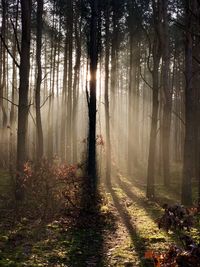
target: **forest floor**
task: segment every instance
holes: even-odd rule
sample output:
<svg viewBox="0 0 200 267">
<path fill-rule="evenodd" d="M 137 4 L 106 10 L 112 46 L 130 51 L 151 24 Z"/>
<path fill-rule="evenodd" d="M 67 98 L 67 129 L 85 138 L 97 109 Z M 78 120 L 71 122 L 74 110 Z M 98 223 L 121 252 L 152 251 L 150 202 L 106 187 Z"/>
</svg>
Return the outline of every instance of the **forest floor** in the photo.
<svg viewBox="0 0 200 267">
<path fill-rule="evenodd" d="M 0 177 L 0 195 L 1 193 L 0 205 L 1 218 L 0 225 L 0 266 L 28 266 L 32 267 L 37 266 L 60 266 L 79 267 L 106 266 L 110 267 L 115 266 L 135 267 L 140 266 L 146 267 L 155 265 L 144 257 L 145 251 L 150 250 L 163 252 L 169 248 L 170 244 L 174 243 L 181 246 L 177 236 L 172 232 L 167 232 L 158 228 L 157 220 L 163 214 L 162 203 L 175 203 L 179 202 L 179 194 L 175 191 L 169 194 L 162 186 L 158 186 L 160 194 L 154 202 L 145 198 L 145 185 L 137 182 L 133 182 L 123 175 L 118 174 L 111 188 L 102 189 L 103 193 L 103 201 L 98 213 L 80 217 L 72 216 L 60 216 L 51 220 L 43 221 L 39 218 L 31 219 L 24 217 L 16 221 L 14 210 L 10 210 L 6 207 L 3 194 L 9 187 L 9 178 L 5 172 L 1 172 Z M 196 238 L 200 238 L 199 227 L 193 227 L 190 234 Z"/>
</svg>

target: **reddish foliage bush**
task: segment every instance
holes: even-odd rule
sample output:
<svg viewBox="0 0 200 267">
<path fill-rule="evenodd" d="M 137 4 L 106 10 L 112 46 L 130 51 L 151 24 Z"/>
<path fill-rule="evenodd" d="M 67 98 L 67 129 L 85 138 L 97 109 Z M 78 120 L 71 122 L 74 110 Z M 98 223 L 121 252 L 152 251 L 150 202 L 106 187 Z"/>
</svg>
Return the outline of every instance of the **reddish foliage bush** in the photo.
<svg viewBox="0 0 200 267">
<path fill-rule="evenodd" d="M 25 189 L 25 202 L 26 206 L 34 212 L 38 213 L 42 216 L 46 216 L 54 214 L 61 211 L 68 212 L 72 210 L 78 209 L 81 199 L 80 199 L 82 187 L 85 178 L 81 175 L 82 169 L 81 171 L 82 165 L 73 165 L 63 164 L 56 162 L 51 163 L 44 159 L 37 166 L 30 162 L 27 162 L 24 166 L 24 171 L 22 179 L 22 182 Z"/>
<path fill-rule="evenodd" d="M 200 265 L 200 245 L 195 244 L 195 243 L 189 236 L 185 235 L 181 238 L 184 243 L 185 249 L 178 248 L 177 246 L 173 245 L 169 248 L 169 250 L 165 253 L 159 254 L 161 253 L 155 253 L 151 251 L 147 251 L 145 254 L 145 258 L 154 260 L 153 261 L 155 267 L 199 267 Z"/>
<path fill-rule="evenodd" d="M 168 231 L 171 230 L 176 231 L 178 230 L 180 240 L 183 244 L 183 248 L 180 248 L 175 245 L 170 246 L 169 250 L 164 253 L 156 253 L 152 251 L 148 251 L 144 254 L 146 259 L 152 259 L 155 267 L 200 267 L 200 244 L 198 244 L 189 236 L 183 233 L 185 230 L 189 231 L 193 225 L 195 217 L 200 212 L 200 208 L 199 203 L 197 207 L 187 208 L 181 205 L 176 205 L 168 206 L 166 203 L 163 207 L 165 211 L 162 217 L 158 220 L 158 224 L 159 228 L 163 228 Z"/>
<path fill-rule="evenodd" d="M 176 205 L 168 206 L 166 203 L 163 207 L 165 211 L 162 217 L 158 220 L 158 224 L 159 228 L 162 228 L 168 231 L 171 230 L 181 230 L 186 229 L 189 231 L 192 226 L 193 226 L 194 216 L 195 213 L 198 213 L 198 209 L 197 207 L 193 208 L 186 208 L 181 205 Z"/>
</svg>

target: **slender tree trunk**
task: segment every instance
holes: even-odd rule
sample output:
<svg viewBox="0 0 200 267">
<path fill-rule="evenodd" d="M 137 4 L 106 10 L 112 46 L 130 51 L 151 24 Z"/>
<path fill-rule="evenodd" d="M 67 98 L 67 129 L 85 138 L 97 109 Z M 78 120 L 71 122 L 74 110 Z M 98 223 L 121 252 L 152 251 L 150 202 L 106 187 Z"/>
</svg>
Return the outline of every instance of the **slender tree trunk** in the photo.
<svg viewBox="0 0 200 267">
<path fill-rule="evenodd" d="M 37 27 L 36 54 L 37 71 L 36 90 L 35 96 L 36 110 L 36 129 L 37 133 L 36 142 L 36 147 L 37 151 L 36 152 L 38 161 L 42 158 L 43 154 L 43 134 L 41 116 L 40 103 L 41 103 L 40 99 L 41 99 L 40 95 L 42 78 L 41 58 L 42 40 L 42 27 L 43 23 L 42 19 L 43 9 L 43 0 L 37 0 Z"/>
<path fill-rule="evenodd" d="M 74 69 L 74 73 L 73 90 L 73 123 L 72 127 L 73 131 L 73 138 L 72 136 L 73 142 L 73 163 L 77 163 L 77 104 L 78 98 L 79 84 L 80 78 L 79 80 L 80 72 L 81 54 L 81 37 L 82 39 L 81 32 L 81 26 L 82 22 L 81 21 L 79 27 L 77 26 L 78 22 L 76 21 L 75 29 L 76 45 L 76 61 Z"/>
<path fill-rule="evenodd" d="M 68 75 L 68 88 L 67 107 L 67 152 L 67 162 L 70 163 L 71 163 L 72 155 L 71 156 L 72 152 L 72 86 L 73 72 L 72 68 L 73 62 L 73 54 L 72 56 L 73 50 L 73 11 L 72 0 L 69 0 L 68 7 L 69 11 L 68 16 L 69 37 L 68 42 L 69 40 L 69 47 L 68 45 L 69 50 L 69 54 Z"/>
<path fill-rule="evenodd" d="M 55 110 L 57 110 L 57 116 L 60 117 L 60 111 L 61 109 L 60 104 L 59 89 L 60 83 L 59 85 L 60 73 L 60 65 L 61 47 L 61 39 L 62 41 L 61 34 L 61 14 L 60 13 L 59 18 L 58 35 L 59 33 L 58 42 L 58 52 L 56 68 L 56 97 L 55 106 Z M 56 155 L 59 155 L 59 121 L 60 120 L 56 119 L 55 126 L 55 151 Z"/>
<path fill-rule="evenodd" d="M 105 11 L 105 17 L 106 23 L 105 30 L 106 34 L 105 39 L 106 37 L 105 44 L 105 111 L 106 131 L 106 182 L 108 186 L 111 184 L 111 149 L 110 130 L 110 119 L 109 100 L 109 63 L 110 53 L 109 34 L 109 2 Z"/>
<path fill-rule="evenodd" d="M 53 131 L 53 122 L 54 114 L 53 110 L 54 106 L 54 93 L 55 75 L 55 63 L 56 57 L 57 45 L 55 35 L 55 34 L 52 30 L 51 37 L 51 46 L 50 65 L 50 94 L 48 112 L 48 159 L 51 160 L 53 159 L 54 146 Z M 53 13 L 53 20 L 52 18 L 53 23 L 53 27 L 55 27 L 55 13 Z M 53 3 L 54 7 L 54 11 L 55 9 L 56 4 L 55 0 L 54 1 Z"/>
<path fill-rule="evenodd" d="M 3 99 L 6 83 L 6 51 L 5 46 L 4 46 L 1 41 L 1 49 L 0 54 L 1 52 L 0 59 L 0 109 L 2 110 L 3 118 L 3 124 L 2 122 L 3 128 L 3 132 L 7 125 L 7 115 L 6 110 Z M 5 40 L 6 36 L 6 22 L 7 4 L 5 0 L 3 0 L 1 1 L 2 7 L 2 21 L 1 34 L 3 39 Z"/>
<path fill-rule="evenodd" d="M 16 136 L 15 130 L 16 118 L 16 108 L 14 104 L 17 100 L 17 71 L 16 66 L 14 60 L 12 62 L 12 71 L 13 69 L 12 78 L 12 101 L 10 113 L 10 140 L 9 159 L 9 168 L 11 175 L 13 172 L 13 167 L 15 166 L 16 154 L 15 148 Z M 16 37 L 17 36 L 13 35 L 13 40 L 12 53 L 14 58 L 16 59 L 17 57 L 17 42 Z M 14 22 L 15 31 L 17 32 L 18 19 L 19 7 L 19 0 L 17 0 L 15 18 L 15 24 Z M 13 5 L 16 1 L 14 0 L 13 3 Z"/>
<path fill-rule="evenodd" d="M 63 82 L 62 99 L 61 118 L 61 132 L 60 145 L 61 159 L 64 160 L 65 160 L 66 156 L 66 119 L 65 120 L 66 113 L 66 109 L 67 85 L 67 80 L 68 66 L 67 61 L 68 63 L 68 37 L 66 32 L 65 42 L 64 55 L 64 65 L 63 78 Z"/>
<path fill-rule="evenodd" d="M 170 61 L 169 44 L 169 40 L 168 15 L 167 11 L 168 7 L 168 0 L 162 0 L 162 6 L 163 26 L 163 30 L 161 36 L 162 42 L 163 64 L 162 72 L 163 76 L 163 88 L 165 97 L 163 114 L 162 127 L 162 153 L 163 165 L 164 185 L 166 186 L 170 186 L 170 143 L 171 121 L 172 99 L 172 93 L 170 85 Z"/>
<path fill-rule="evenodd" d="M 134 58 L 134 51 L 133 53 L 134 48 L 133 35 L 132 31 L 130 29 L 130 42 L 129 40 L 130 46 L 130 57 L 129 76 L 129 83 L 128 96 L 129 94 L 128 101 L 128 162 L 128 173 L 131 175 L 133 173 L 133 169 L 135 161 L 134 154 L 135 156 L 134 145 L 134 139 L 133 135 L 134 131 L 134 97 L 136 97 L 135 90 L 134 91 L 135 87 L 136 79 L 135 80 L 136 74 L 136 68 L 134 64 L 135 63 Z"/>
<path fill-rule="evenodd" d="M 6 132 L 7 120 L 7 116 L 6 103 L 4 103 L 3 97 L 7 98 L 6 97 L 6 51 L 5 46 L 1 41 L 0 60 L 0 112 L 2 112 L 2 129 L 0 124 L 1 142 L 1 149 L 0 162 L 3 167 L 4 167 L 7 162 L 7 147 Z M 6 39 L 6 30 L 7 10 L 7 4 L 5 0 L 1 0 L 2 10 L 2 18 L 1 35 L 4 40 Z"/>
<path fill-rule="evenodd" d="M 161 47 L 159 35 L 160 35 L 160 20 L 161 22 L 160 15 L 161 15 L 160 8 L 160 1 L 157 1 L 153 0 L 152 2 L 153 6 L 154 18 L 154 35 L 153 52 L 152 50 L 153 56 L 153 69 L 152 73 L 153 85 L 153 105 L 151 123 L 150 141 L 149 150 L 148 162 L 147 179 L 147 190 L 146 194 L 148 198 L 154 198 L 155 196 L 155 190 L 154 186 L 155 182 L 155 173 L 156 145 L 157 127 L 159 103 L 158 99 L 159 95 L 159 66 L 161 55 Z"/>
</svg>

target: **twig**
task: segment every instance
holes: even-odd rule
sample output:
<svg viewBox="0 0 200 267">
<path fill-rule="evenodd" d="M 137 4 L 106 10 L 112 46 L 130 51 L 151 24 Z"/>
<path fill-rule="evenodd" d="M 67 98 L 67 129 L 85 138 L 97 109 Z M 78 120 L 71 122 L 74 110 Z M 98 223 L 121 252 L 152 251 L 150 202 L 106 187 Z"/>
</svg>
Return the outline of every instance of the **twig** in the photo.
<svg viewBox="0 0 200 267">
<path fill-rule="evenodd" d="M 28 111 L 32 119 L 35 126 L 36 126 L 36 123 L 34 118 L 30 110 L 30 108 Z"/>
<path fill-rule="evenodd" d="M 52 95 L 51 93 L 45 100 L 41 106 L 39 107 L 42 108 L 44 106 L 47 101 Z"/>
</svg>

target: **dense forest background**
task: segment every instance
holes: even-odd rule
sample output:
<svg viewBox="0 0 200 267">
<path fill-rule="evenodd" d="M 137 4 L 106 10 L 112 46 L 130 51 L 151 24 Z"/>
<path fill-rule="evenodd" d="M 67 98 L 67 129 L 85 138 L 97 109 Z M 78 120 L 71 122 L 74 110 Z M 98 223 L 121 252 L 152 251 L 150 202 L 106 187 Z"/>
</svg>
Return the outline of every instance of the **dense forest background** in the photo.
<svg viewBox="0 0 200 267">
<path fill-rule="evenodd" d="M 64 210 L 72 209 L 81 214 L 92 214 L 102 200 L 100 186 L 114 194 L 113 188 L 124 176 L 131 184 L 136 183 L 144 189 L 146 199 L 156 201 L 164 191 L 164 199 L 173 192 L 177 196 L 176 201 L 188 206 L 200 202 L 200 96 L 199 92 L 200 68 L 199 28 L 200 24 L 200 2 L 195 0 L 49 0 L 1 0 L 0 7 L 0 163 L 2 181 L 9 181 L 9 193 L 3 188 L 1 199 L 6 201 L 6 211 L 14 209 L 17 220 L 28 210 L 46 219 Z M 115 196 L 113 200 L 116 207 Z"/>
</svg>

